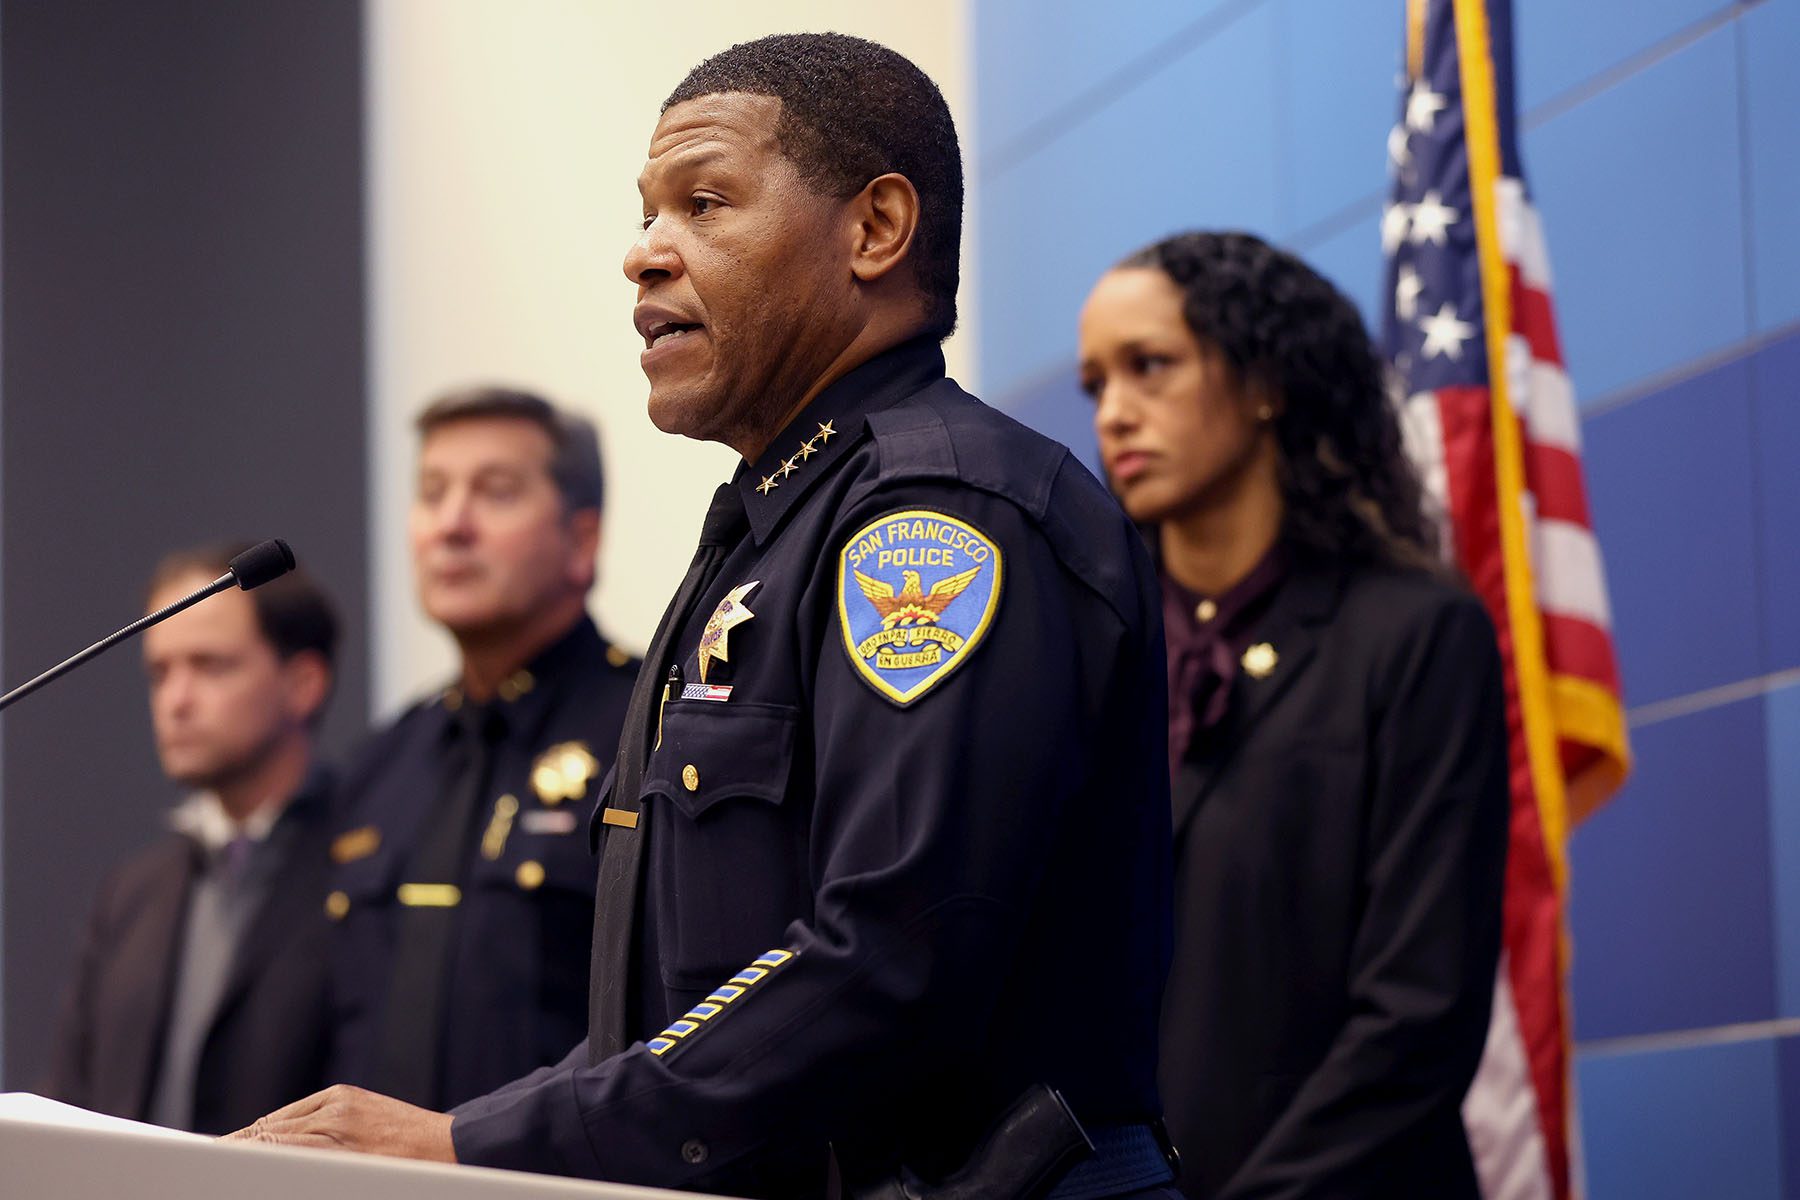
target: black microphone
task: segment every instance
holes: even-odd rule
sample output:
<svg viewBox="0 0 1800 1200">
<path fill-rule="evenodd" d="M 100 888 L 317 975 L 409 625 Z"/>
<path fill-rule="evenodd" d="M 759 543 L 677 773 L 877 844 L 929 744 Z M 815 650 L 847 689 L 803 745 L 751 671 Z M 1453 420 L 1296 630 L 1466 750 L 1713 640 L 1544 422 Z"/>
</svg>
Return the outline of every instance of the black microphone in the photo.
<svg viewBox="0 0 1800 1200">
<path fill-rule="evenodd" d="M 284 540 L 270 538 L 230 559 L 226 573 L 203 587 L 167 606 L 149 614 L 65 660 L 24 684 L 0 697 L 0 711 L 116 644 L 234 585 L 246 591 L 260 586 L 294 569 L 296 561 L 291 549 Z"/>
<path fill-rule="evenodd" d="M 231 559 L 228 565 L 228 573 L 242 590 L 251 590 L 293 570 L 296 565 L 295 556 L 286 542 L 280 539 L 270 539 L 253 546 Z"/>
</svg>

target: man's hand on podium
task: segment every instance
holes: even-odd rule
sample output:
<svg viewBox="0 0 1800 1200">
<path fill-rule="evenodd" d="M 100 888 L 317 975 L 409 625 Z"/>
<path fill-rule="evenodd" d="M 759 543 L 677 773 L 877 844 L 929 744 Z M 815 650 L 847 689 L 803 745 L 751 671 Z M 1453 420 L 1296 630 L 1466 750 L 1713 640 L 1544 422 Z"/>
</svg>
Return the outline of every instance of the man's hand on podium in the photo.
<svg viewBox="0 0 1800 1200">
<path fill-rule="evenodd" d="M 335 1085 L 258 1119 L 251 1126 L 226 1136 L 230 1140 L 249 1140 L 281 1145 L 335 1149 L 447 1163 L 456 1162 L 451 1133 L 452 1116 L 420 1108 L 392 1098 L 348 1085 Z"/>
</svg>

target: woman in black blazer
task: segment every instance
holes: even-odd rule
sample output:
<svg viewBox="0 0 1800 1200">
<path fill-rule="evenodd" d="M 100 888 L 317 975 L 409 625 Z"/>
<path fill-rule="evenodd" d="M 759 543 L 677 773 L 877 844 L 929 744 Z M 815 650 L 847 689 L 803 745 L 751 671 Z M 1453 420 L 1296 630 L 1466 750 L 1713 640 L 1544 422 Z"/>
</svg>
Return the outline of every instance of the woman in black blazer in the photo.
<svg viewBox="0 0 1800 1200">
<path fill-rule="evenodd" d="M 1459 1108 L 1483 1051 L 1497 962 L 1509 807 L 1502 675 L 1494 629 L 1480 603 L 1445 574 L 1373 349 L 1354 306 L 1303 262 L 1246 234 L 1174 236 L 1131 257 L 1099 280 L 1081 316 L 1081 367 L 1110 484 L 1149 538 L 1161 569 L 1168 640 L 1176 865 L 1176 949 L 1163 1012 L 1161 1079 L 1171 1136 L 1184 1157 L 1183 1191 L 1195 1198 L 1474 1198 L 1478 1193 Z"/>
</svg>

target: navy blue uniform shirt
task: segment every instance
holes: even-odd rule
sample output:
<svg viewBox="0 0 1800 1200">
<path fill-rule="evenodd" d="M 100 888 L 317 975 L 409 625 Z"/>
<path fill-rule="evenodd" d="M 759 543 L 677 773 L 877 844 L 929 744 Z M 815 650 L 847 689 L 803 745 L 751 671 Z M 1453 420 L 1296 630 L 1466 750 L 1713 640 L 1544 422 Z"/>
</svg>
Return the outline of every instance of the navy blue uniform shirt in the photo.
<svg viewBox="0 0 1800 1200">
<path fill-rule="evenodd" d="M 477 796 L 454 891 L 453 923 L 441 985 L 435 1095 L 406 1097 L 429 1105 L 450 1107 L 560 1058 L 585 1031 L 594 868 L 587 838 L 587 818 L 614 751 L 638 661 L 605 641 L 584 615 L 570 631 L 502 685 L 490 708 L 498 736 L 484 790 Z M 389 1010 L 403 909 L 410 903 L 443 904 L 451 893 L 409 887 L 408 865 L 429 821 L 438 820 L 458 786 L 457 717 L 466 713 L 455 688 L 413 707 L 363 747 L 344 782 L 345 829 L 331 845 L 337 868 L 327 910 L 340 922 L 334 945 L 330 1081 L 382 1087 L 382 1050 L 395 1018 Z"/>
<path fill-rule="evenodd" d="M 975 400 L 945 378 L 939 347 L 921 339 L 878 357 L 829 387 L 714 499 L 696 566 L 658 632 L 621 745 L 619 775 L 602 799 L 596 825 L 614 853 L 641 855 L 641 888 L 618 903 L 602 879 L 596 945 L 623 931 L 632 948 L 628 978 L 600 977 L 590 1040 L 622 1051 L 593 1063 L 588 1049 L 456 1111 L 452 1135 L 459 1161 L 738 1195 L 822 1195 L 829 1156 L 933 1170 L 956 1166 L 999 1111 L 1035 1082 L 1057 1087 L 1089 1126 L 1154 1119 L 1157 1010 L 1169 952 L 1170 849 L 1163 658 L 1156 580 L 1141 541 L 1105 489 L 1065 450 Z"/>
</svg>

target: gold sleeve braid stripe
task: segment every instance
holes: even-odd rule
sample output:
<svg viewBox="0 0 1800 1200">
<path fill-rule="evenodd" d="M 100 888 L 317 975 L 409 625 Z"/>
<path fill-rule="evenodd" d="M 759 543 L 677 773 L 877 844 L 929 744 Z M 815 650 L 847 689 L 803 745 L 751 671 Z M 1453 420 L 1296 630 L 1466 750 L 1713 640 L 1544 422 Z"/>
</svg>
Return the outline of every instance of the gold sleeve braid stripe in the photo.
<svg viewBox="0 0 1800 1200">
<path fill-rule="evenodd" d="M 747 967 L 733 976 L 660 1034 L 646 1043 L 652 1054 L 660 1057 L 699 1030 L 776 970 L 795 957 L 794 950 L 777 949 L 760 956 Z"/>
</svg>

